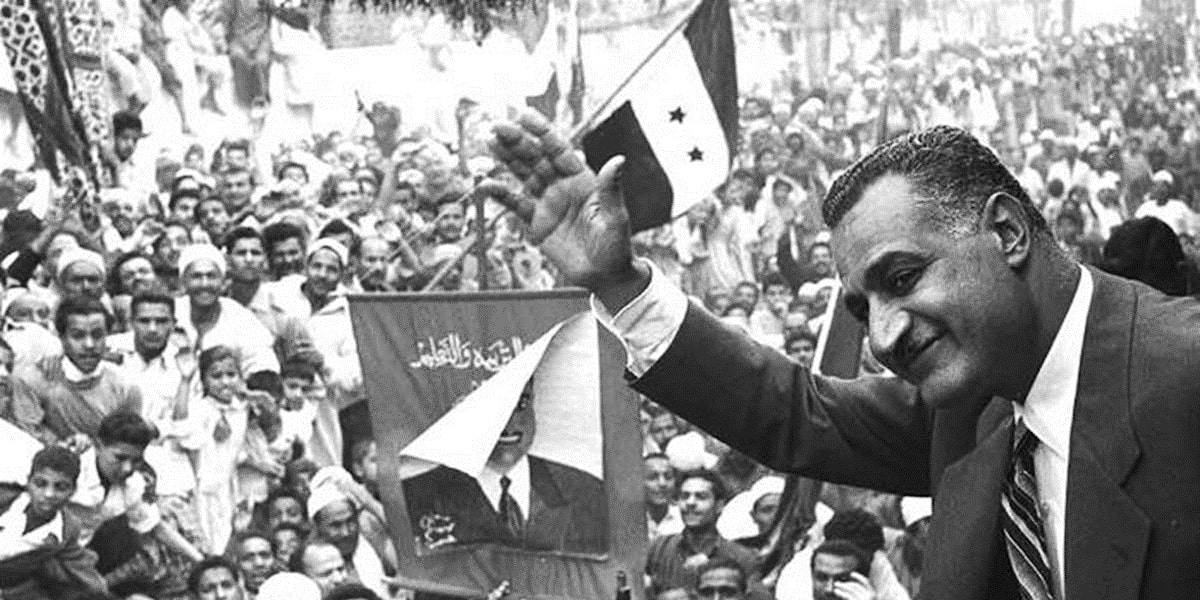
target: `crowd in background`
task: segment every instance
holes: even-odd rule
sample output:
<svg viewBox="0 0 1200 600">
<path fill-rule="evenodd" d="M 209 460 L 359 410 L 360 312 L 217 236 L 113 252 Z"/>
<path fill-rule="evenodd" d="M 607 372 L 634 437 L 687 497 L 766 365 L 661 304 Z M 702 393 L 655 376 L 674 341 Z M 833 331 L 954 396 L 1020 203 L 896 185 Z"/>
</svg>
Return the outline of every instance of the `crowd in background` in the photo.
<svg viewBox="0 0 1200 600">
<path fill-rule="evenodd" d="M 384 104 L 358 107 L 372 130 L 364 136 L 312 131 L 299 101 L 303 53 L 317 47 L 309 19 L 301 9 L 267 5 L 221 17 L 180 0 L 163 9 L 113 19 L 118 106 L 99 212 L 58 205 L 43 176 L 12 169 L 0 173 L 4 207 L 0 260 L 5 279 L 0 357 L 6 370 L 0 400 L 2 436 L 30 440 L 29 453 L 4 453 L 0 487 L 0 589 L 6 598 L 69 597 L 84 592 L 155 598 L 391 598 L 413 594 L 396 584 L 397 558 L 377 489 L 376 449 L 365 414 L 366 397 L 345 294 L 354 292 L 552 289 L 560 278 L 523 235 L 522 223 L 490 201 L 476 206 L 471 184 L 484 177 L 516 182 L 486 155 L 488 117 L 467 101 L 455 108 L 466 134 L 448 145 Z M 1200 200 L 1200 79 L 1188 37 L 1172 26 L 1139 29 L 1105 27 L 1035 44 L 945 48 L 939 52 L 881 60 L 865 71 L 841 65 L 823 88 L 743 99 L 741 147 L 727 182 L 681 219 L 635 236 L 635 247 L 709 311 L 809 367 L 837 287 L 837 270 L 818 204 L 834 178 L 873 146 L 900 133 L 942 124 L 967 128 L 997 152 L 1050 222 L 1062 248 L 1082 261 L 1181 295 L 1194 291 Z M 648 545 L 647 594 L 661 600 L 709 598 L 910 598 L 918 593 L 929 502 L 774 475 L 645 399 L 642 408 Z M 147 132 L 139 115 L 148 63 L 176 102 L 185 136 L 201 111 L 225 111 L 219 86 L 232 85 L 243 109 L 289 102 L 299 135 L 280 148 L 264 148 L 250 123 L 243 135 L 146 162 L 136 148 Z M 863 371 L 882 371 L 866 352 Z"/>
</svg>

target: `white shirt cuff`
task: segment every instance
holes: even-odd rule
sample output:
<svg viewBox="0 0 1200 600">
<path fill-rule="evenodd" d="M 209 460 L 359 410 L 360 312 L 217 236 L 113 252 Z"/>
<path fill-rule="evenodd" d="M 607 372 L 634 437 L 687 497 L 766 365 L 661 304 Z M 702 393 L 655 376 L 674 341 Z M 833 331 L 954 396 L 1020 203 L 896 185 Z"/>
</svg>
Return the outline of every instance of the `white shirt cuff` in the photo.
<svg viewBox="0 0 1200 600">
<path fill-rule="evenodd" d="M 627 368 L 636 376 L 641 377 L 660 359 L 674 340 L 681 326 L 687 311 L 688 301 L 686 295 L 679 289 L 649 260 L 638 259 L 649 268 L 651 275 L 650 283 L 642 292 L 613 316 L 593 294 L 591 298 L 592 310 L 600 324 L 610 331 L 622 342 L 627 354 Z"/>
</svg>

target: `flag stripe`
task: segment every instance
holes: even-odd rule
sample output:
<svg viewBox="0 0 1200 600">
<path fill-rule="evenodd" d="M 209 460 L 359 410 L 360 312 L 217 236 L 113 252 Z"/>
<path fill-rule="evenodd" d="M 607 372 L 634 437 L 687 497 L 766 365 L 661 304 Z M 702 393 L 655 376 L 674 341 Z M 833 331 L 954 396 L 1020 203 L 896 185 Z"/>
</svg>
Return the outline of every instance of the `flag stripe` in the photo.
<svg viewBox="0 0 1200 600">
<path fill-rule="evenodd" d="M 661 198 L 671 199 L 673 195 L 671 183 L 650 145 L 633 110 L 630 101 L 625 101 L 603 122 L 583 138 L 582 143 L 589 167 L 597 171 L 612 157 L 620 154 L 626 157 L 622 184 L 633 230 L 645 229 L 646 224 L 658 224 L 668 222 L 671 217 L 671 202 L 657 202 L 650 199 Z"/>
<path fill-rule="evenodd" d="M 698 7 L 684 30 L 684 36 L 689 43 L 705 87 L 712 100 L 726 140 L 730 157 L 736 154 L 738 134 L 738 102 L 735 50 L 729 4 L 729 0 L 707 0 Z"/>
</svg>

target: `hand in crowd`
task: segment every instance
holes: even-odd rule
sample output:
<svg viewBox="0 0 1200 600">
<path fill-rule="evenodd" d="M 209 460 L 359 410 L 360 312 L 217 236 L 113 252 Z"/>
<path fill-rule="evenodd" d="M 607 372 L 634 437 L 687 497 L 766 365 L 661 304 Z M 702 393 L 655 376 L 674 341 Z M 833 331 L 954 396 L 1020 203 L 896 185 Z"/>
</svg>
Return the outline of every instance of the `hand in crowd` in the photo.
<svg viewBox="0 0 1200 600">
<path fill-rule="evenodd" d="M 873 587 L 869 579 L 860 573 L 851 571 L 848 575 L 850 580 L 844 581 L 838 581 L 833 584 L 833 593 L 839 600 L 876 600 L 877 596 Z"/>
</svg>

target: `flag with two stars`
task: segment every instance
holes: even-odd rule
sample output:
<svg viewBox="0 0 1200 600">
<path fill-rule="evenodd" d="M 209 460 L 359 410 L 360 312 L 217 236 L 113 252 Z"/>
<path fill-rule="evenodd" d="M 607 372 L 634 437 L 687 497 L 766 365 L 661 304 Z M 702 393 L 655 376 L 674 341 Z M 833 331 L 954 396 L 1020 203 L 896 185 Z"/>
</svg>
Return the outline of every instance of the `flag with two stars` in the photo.
<svg viewBox="0 0 1200 600">
<path fill-rule="evenodd" d="M 625 155 L 626 161 L 622 183 L 633 232 L 653 228 L 687 212 L 689 208 L 710 195 L 727 177 L 736 146 L 738 119 L 736 69 L 729 0 L 703 0 L 685 23 L 643 65 L 610 105 L 616 108 L 582 140 L 588 164 L 597 172 L 613 155 Z"/>
</svg>

